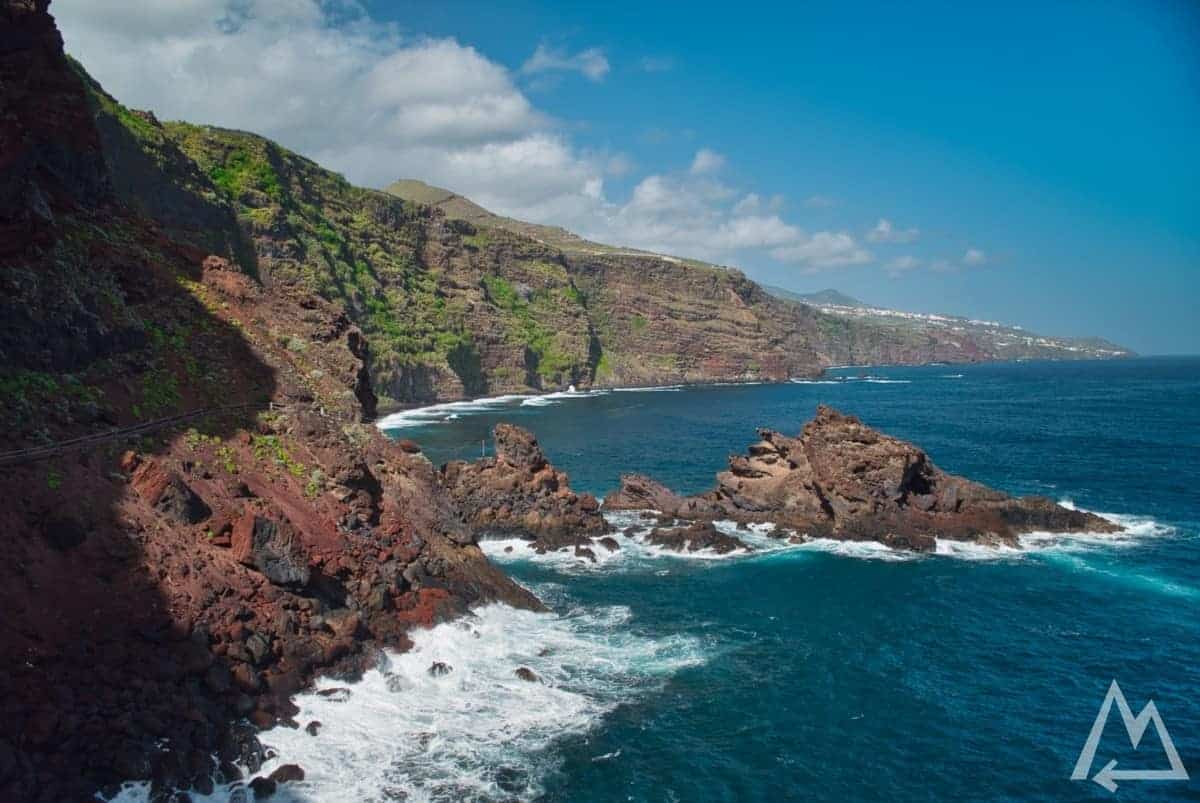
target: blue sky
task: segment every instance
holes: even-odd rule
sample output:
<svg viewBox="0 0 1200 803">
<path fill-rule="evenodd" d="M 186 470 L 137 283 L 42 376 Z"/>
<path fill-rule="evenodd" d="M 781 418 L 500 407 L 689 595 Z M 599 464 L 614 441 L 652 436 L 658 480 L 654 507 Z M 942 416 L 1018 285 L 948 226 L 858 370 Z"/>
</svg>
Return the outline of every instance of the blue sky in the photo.
<svg viewBox="0 0 1200 803">
<path fill-rule="evenodd" d="M 727 5 L 422 2 L 256 2 L 115 0 L 100 13 L 81 0 L 54 1 L 69 49 L 119 98 L 165 115 L 257 130 L 375 187 L 405 175 L 447 186 L 503 213 L 560 224 L 605 241 L 679 253 L 739 267 L 756 279 L 803 291 L 834 287 L 871 302 L 910 310 L 952 312 L 1015 323 L 1049 334 L 1100 334 L 1146 353 L 1200 351 L 1200 70 L 1200 5 L 1182 2 L 1005 3 L 791 4 L 732 11 Z"/>
</svg>

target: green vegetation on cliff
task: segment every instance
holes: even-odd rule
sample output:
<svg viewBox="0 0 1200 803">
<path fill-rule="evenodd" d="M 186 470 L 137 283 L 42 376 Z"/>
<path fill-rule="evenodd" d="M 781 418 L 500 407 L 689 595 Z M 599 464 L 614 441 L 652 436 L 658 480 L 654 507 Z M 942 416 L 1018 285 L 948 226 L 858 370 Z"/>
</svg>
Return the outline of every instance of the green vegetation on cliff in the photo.
<svg viewBox="0 0 1200 803">
<path fill-rule="evenodd" d="M 86 83 L 118 197 L 161 225 L 175 238 L 227 259 L 267 287 L 313 293 L 336 305 L 366 336 L 370 379 L 382 400 L 403 403 L 596 383 L 631 384 L 779 379 L 812 373 L 829 363 L 977 359 L 981 352 L 949 342 L 897 337 L 893 329 L 828 316 L 808 306 L 774 298 L 736 270 L 589 242 L 561 229 L 530 224 L 495 215 L 454 194 L 416 182 L 401 182 L 383 192 L 352 186 L 344 177 L 255 134 L 181 122 L 160 123 L 152 115 L 127 109 L 109 96 L 77 66 Z M 170 384 L 151 366 L 140 407 L 157 410 L 171 406 Z M 279 335 L 309 373 L 323 368 L 304 357 L 304 343 Z"/>
</svg>

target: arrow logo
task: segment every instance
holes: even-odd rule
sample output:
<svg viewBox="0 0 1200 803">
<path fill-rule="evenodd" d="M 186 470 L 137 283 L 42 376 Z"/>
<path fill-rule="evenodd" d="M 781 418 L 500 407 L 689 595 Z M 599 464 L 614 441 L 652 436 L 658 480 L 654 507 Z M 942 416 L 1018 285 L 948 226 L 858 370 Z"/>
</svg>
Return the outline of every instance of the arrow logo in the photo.
<svg viewBox="0 0 1200 803">
<path fill-rule="evenodd" d="M 1116 770 L 1117 760 L 1110 761 L 1091 779 L 1110 792 L 1115 792 L 1118 787 L 1117 780 L 1188 780 L 1189 776 L 1153 700 L 1149 700 L 1138 716 L 1134 716 L 1115 678 L 1109 688 L 1071 775 L 1071 780 L 1086 780 L 1091 770 L 1093 759 L 1114 702 L 1118 709 L 1124 726 L 1133 748 L 1137 749 L 1149 725 L 1153 723 L 1169 763 L 1169 769 L 1151 770 L 1146 769 L 1128 770 Z"/>
</svg>

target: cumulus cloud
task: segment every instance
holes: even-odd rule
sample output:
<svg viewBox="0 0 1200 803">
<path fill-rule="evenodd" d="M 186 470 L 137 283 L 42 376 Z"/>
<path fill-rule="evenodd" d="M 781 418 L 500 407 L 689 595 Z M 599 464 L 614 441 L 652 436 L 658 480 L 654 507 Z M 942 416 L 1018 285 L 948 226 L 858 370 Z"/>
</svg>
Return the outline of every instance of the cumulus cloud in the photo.
<svg viewBox="0 0 1200 803">
<path fill-rule="evenodd" d="M 153 109 L 163 119 L 184 119 L 257 132 L 345 174 L 356 184 L 380 187 L 399 177 L 414 177 L 452 189 L 499 213 L 533 221 L 561 225 L 600 241 L 723 262 L 766 255 L 809 272 L 870 262 L 872 254 L 845 231 L 809 231 L 782 217 L 783 198 L 758 195 L 718 180 L 725 157 L 708 147 L 696 151 L 687 169 L 642 175 L 625 201 L 608 198 L 604 179 L 629 175 L 637 168 L 626 154 L 584 150 L 570 140 L 566 126 L 538 110 L 518 85 L 518 75 L 573 70 L 600 81 L 611 69 L 603 53 L 596 48 L 572 53 L 541 45 L 517 73 L 457 39 L 416 36 L 373 19 L 353 0 L 55 0 L 54 9 L 68 47 L 106 88 L 132 107 Z M 694 134 L 683 129 L 672 140 L 687 142 Z"/>
<path fill-rule="evenodd" d="M 778 212 L 783 208 L 785 201 L 782 195 L 776 194 L 764 200 L 759 194 L 751 192 L 742 197 L 733 207 L 733 214 L 744 215 L 755 214 L 762 210 L 768 211 L 773 213 Z"/>
<path fill-rule="evenodd" d="M 873 258 L 870 252 L 859 245 L 851 235 L 845 232 L 835 232 L 821 231 L 805 237 L 794 244 L 774 249 L 770 254 L 779 261 L 800 264 L 807 273 L 868 263 Z"/>
<path fill-rule="evenodd" d="M 690 169 L 691 173 L 697 175 L 716 172 L 725 164 L 725 158 L 720 154 L 708 148 L 702 148 L 695 153 Z"/>
<path fill-rule="evenodd" d="M 535 218 L 561 206 L 565 214 L 578 214 L 601 197 L 607 158 L 578 151 L 517 87 L 511 71 L 458 40 L 403 35 L 395 26 L 377 22 L 348 0 L 58 0 L 53 5 L 69 52 L 78 57 L 101 83 L 129 106 L 153 109 L 160 117 L 208 123 L 260 133 L 345 174 L 354 183 L 380 187 L 399 177 L 416 177 L 455 189 L 502 213 Z M 603 69 L 590 55 L 578 62 L 595 76 Z"/>
<path fill-rule="evenodd" d="M 572 54 L 564 49 L 551 47 L 541 43 L 521 67 L 521 73 L 530 74 L 571 71 L 580 73 L 592 81 L 600 81 L 610 72 L 610 65 L 602 50 L 598 48 L 591 48 Z"/>
<path fill-rule="evenodd" d="M 906 243 L 914 241 L 919 237 L 919 230 L 915 228 L 901 229 L 896 228 L 890 220 L 881 218 L 873 229 L 868 232 L 867 239 L 872 242 L 885 243 Z"/>
<path fill-rule="evenodd" d="M 962 259 L 963 264 L 969 266 L 977 266 L 985 264 L 987 260 L 986 254 L 981 250 L 973 248 L 969 248 L 965 253 Z"/>
</svg>

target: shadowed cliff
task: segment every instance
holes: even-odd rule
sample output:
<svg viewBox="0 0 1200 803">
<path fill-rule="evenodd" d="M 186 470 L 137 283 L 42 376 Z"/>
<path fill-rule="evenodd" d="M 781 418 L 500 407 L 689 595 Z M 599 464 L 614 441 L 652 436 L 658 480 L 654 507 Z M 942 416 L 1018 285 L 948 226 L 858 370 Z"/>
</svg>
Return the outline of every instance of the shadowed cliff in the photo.
<svg viewBox="0 0 1200 803">
<path fill-rule="evenodd" d="M 41 460 L 0 464 L 0 540 L 6 557 L 0 571 L 0 791 L 3 800 L 83 800 L 124 780 L 151 779 L 159 792 L 237 778 L 236 760 L 255 770 L 262 756 L 254 732 L 295 715 L 289 696 L 319 673 L 354 673 L 369 659 L 372 645 L 406 647 L 408 630 L 461 614 L 472 604 L 496 600 L 533 608 L 540 603 L 486 561 L 424 456 L 396 448 L 363 421 L 374 413 L 367 339 L 340 307 L 301 287 L 260 281 L 256 257 L 222 223 L 228 210 L 217 201 L 199 203 L 153 160 L 114 181 L 113 166 L 129 126 L 154 125 L 105 102 L 98 88 L 68 62 L 44 0 L 6 0 L 0 4 L 0 80 L 5 114 L 0 118 L 0 388 L 4 453 L 140 427 L 136 435 L 103 437 L 101 443 Z M 148 207 L 175 210 L 161 219 L 122 198 L 121 183 L 147 188 Z M 155 423 L 197 410 L 210 412 L 166 427 Z"/>
</svg>

